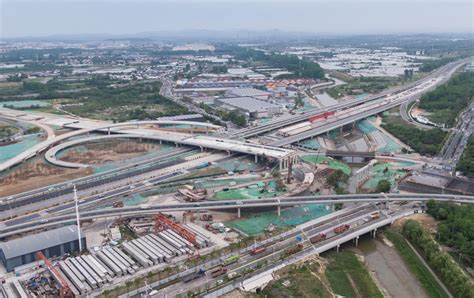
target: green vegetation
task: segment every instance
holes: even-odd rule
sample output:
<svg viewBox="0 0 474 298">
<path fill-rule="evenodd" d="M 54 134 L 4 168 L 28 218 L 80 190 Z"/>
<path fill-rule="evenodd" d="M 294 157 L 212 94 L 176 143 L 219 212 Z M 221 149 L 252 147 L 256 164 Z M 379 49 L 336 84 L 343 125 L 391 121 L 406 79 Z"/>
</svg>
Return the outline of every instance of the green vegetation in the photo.
<svg viewBox="0 0 474 298">
<path fill-rule="evenodd" d="M 211 70 L 210 69 L 210 73 L 219 74 L 224 74 L 228 72 L 227 66 L 223 65 L 224 66 L 213 66 Z"/>
<path fill-rule="evenodd" d="M 380 180 L 377 185 L 376 192 L 389 192 L 391 188 L 391 184 L 389 180 L 383 179 L 384 180 Z"/>
<path fill-rule="evenodd" d="M 0 139 L 5 138 L 11 137 L 12 136 L 19 131 L 18 130 L 18 129 L 12 126 L 0 126 Z"/>
<path fill-rule="evenodd" d="M 474 97 L 474 73 L 470 72 L 464 72 L 450 79 L 448 83 L 437 87 L 436 89 L 422 96 L 419 103 L 419 107 L 430 113 L 427 117 L 435 123 L 444 123 L 446 126 L 451 127 L 455 124 L 456 117 L 461 111 L 467 107 Z"/>
<path fill-rule="evenodd" d="M 22 91 L 29 93 L 33 92 L 40 94 L 35 98 L 42 99 L 60 99 L 61 103 L 66 103 L 63 109 L 69 112 L 83 117 L 118 121 L 120 122 L 135 119 L 140 120 L 157 118 L 162 116 L 182 114 L 188 113 L 187 109 L 177 105 L 175 103 L 159 94 L 161 82 L 125 82 L 111 79 L 109 76 L 94 76 L 85 80 L 74 80 L 64 81 L 57 79 L 51 80 L 44 84 L 39 82 L 31 81 L 23 81 Z M 8 98 L 0 98 L 0 100 L 8 100 Z"/>
<path fill-rule="evenodd" d="M 462 156 L 457 165 L 457 170 L 462 172 L 465 175 L 470 178 L 474 178 L 474 135 L 471 135 L 465 148 Z"/>
<path fill-rule="evenodd" d="M 303 297 L 307 298 L 314 297 L 333 297 L 327 289 L 321 280 L 322 279 L 315 277 L 319 275 L 320 267 L 319 263 L 307 261 L 302 265 L 294 265 L 287 269 L 283 269 L 278 272 L 280 279 L 271 282 L 259 295 L 259 297 L 277 298 L 284 297 Z M 290 284 L 287 286 L 283 285 L 284 282 Z"/>
<path fill-rule="evenodd" d="M 427 130 L 421 129 L 414 127 L 402 124 L 390 123 L 385 123 L 381 125 L 381 126 L 393 135 L 409 146 L 414 150 L 419 153 L 423 155 L 436 155 L 441 149 L 444 143 L 447 134 L 448 133 L 438 128 L 435 128 Z"/>
<path fill-rule="evenodd" d="M 391 86 L 396 86 L 399 82 L 398 78 L 376 77 L 363 77 L 359 78 L 355 78 L 346 84 L 337 86 L 332 88 L 328 88 L 327 92 L 331 97 L 336 98 L 340 98 L 347 95 L 354 95 L 358 94 L 362 92 L 369 93 L 376 93 L 381 91 Z"/>
<path fill-rule="evenodd" d="M 339 194 L 343 194 L 344 192 L 343 185 L 346 184 L 349 178 L 349 175 L 345 174 L 341 169 L 337 169 L 337 170 L 330 174 L 328 178 L 327 179 L 328 184 L 332 186 L 338 195 Z"/>
<path fill-rule="evenodd" d="M 41 132 L 43 130 L 39 127 L 35 126 L 36 127 L 32 127 L 26 130 L 25 133 L 26 134 L 36 134 Z"/>
<path fill-rule="evenodd" d="M 385 234 L 392 243 L 404 261 L 406 265 L 415 276 L 425 290 L 429 297 L 448 297 L 428 269 L 407 243 L 403 237 L 403 236 L 396 232 L 392 231 L 386 231 Z"/>
<path fill-rule="evenodd" d="M 408 220 L 403 227 L 403 235 L 417 247 L 428 263 L 439 275 L 439 276 L 443 281 L 451 290 L 456 297 L 464 298 L 474 297 L 474 284 L 470 278 L 465 275 L 449 254 L 441 250 L 438 244 L 433 239 L 428 232 L 423 229 L 420 224 L 412 220 Z"/>
<path fill-rule="evenodd" d="M 327 163 L 330 168 L 337 170 L 342 170 L 342 172 L 346 175 L 351 175 L 352 171 L 352 169 L 346 164 L 342 162 L 325 156 L 311 155 L 306 155 L 302 157 L 304 161 L 317 164 L 326 163 Z"/>
<path fill-rule="evenodd" d="M 462 206 L 441 202 L 428 201 L 427 205 L 428 209 L 428 213 L 442 222 L 438 225 L 437 234 L 437 239 L 449 246 L 456 248 L 456 250 L 470 260 L 467 260 L 472 263 L 474 259 L 474 205 L 460 205 Z"/>
<path fill-rule="evenodd" d="M 237 111 L 233 111 L 227 112 L 228 111 L 213 108 L 210 106 L 203 103 L 202 104 L 201 102 L 200 107 L 204 109 L 207 113 L 216 115 L 220 118 L 225 121 L 229 121 L 241 127 L 245 127 L 247 124 L 247 119 L 244 114 L 241 113 Z"/>
<path fill-rule="evenodd" d="M 294 55 L 286 55 L 274 53 L 266 53 L 260 50 L 248 49 L 242 49 L 235 55 L 235 59 L 239 60 L 243 60 L 251 62 L 264 63 L 272 67 L 280 68 L 284 68 L 293 73 L 295 78 L 303 78 L 324 79 L 324 71 L 318 64 L 307 59 L 300 59 Z"/>
<path fill-rule="evenodd" d="M 356 255 L 351 252 L 344 251 L 339 253 L 332 252 L 323 255 L 329 259 L 329 263 L 326 269 L 325 275 L 330 283 L 335 294 L 341 295 L 347 297 L 384 297 L 372 279 L 364 265 L 357 259 Z"/>
<path fill-rule="evenodd" d="M 444 57 L 446 58 L 442 58 L 433 60 L 422 60 L 422 64 L 419 69 L 422 72 L 430 72 L 451 62 L 457 59 L 454 57 Z"/>
</svg>

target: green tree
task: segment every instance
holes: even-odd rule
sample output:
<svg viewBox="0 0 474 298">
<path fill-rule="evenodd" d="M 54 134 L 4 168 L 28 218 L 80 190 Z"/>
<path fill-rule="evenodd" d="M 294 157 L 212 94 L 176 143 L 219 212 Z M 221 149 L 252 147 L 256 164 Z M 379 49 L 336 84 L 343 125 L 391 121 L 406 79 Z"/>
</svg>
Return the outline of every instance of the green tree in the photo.
<svg viewBox="0 0 474 298">
<path fill-rule="evenodd" d="M 391 184 L 389 180 L 383 179 L 378 182 L 376 189 L 377 192 L 383 192 L 387 193 L 389 192 L 391 188 Z"/>
</svg>

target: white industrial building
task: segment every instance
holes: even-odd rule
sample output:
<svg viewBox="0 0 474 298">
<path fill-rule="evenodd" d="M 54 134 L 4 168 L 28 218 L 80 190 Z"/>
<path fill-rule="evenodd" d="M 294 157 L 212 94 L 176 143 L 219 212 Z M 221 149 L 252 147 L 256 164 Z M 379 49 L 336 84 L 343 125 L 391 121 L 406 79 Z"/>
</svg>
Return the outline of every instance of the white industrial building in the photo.
<svg viewBox="0 0 474 298">
<path fill-rule="evenodd" d="M 226 95 L 226 96 L 231 97 L 253 97 L 253 98 L 266 101 L 270 99 L 272 95 L 272 93 L 253 88 L 235 88 L 227 90 Z"/>
<path fill-rule="evenodd" d="M 238 110 L 246 114 L 251 118 L 257 118 L 270 117 L 277 114 L 281 114 L 281 106 L 274 104 L 261 100 L 250 97 L 233 97 L 231 98 L 219 98 L 215 100 L 215 104 L 220 107 L 227 110 Z"/>
</svg>

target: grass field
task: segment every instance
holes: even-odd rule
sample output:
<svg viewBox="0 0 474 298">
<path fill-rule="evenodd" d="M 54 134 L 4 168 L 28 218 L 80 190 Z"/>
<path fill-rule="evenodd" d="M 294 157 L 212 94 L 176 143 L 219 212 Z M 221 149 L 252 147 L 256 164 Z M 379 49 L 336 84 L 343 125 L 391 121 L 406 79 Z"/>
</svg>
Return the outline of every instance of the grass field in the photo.
<svg viewBox="0 0 474 298">
<path fill-rule="evenodd" d="M 359 261 L 354 253 L 346 251 L 337 253 L 335 252 L 331 252 L 322 255 L 329 260 L 329 262 L 325 274 L 335 294 L 347 297 L 369 297 L 373 298 L 378 297 L 384 297 L 372 279 L 364 265 Z"/>
<path fill-rule="evenodd" d="M 407 266 L 413 273 L 419 281 L 422 286 L 430 297 L 448 297 L 428 270 L 418 257 L 408 245 L 405 240 L 403 236 L 398 233 L 391 231 L 386 231 L 385 235 L 394 245 L 396 249 L 403 259 Z"/>
<path fill-rule="evenodd" d="M 262 292 L 259 297 L 277 298 L 282 297 L 332 297 L 322 282 L 317 276 L 318 268 L 318 263 L 314 262 L 305 262 L 304 266 L 291 266 L 291 268 L 287 270 L 282 270 L 279 274 L 281 278 L 278 280 L 271 282 Z"/>
</svg>

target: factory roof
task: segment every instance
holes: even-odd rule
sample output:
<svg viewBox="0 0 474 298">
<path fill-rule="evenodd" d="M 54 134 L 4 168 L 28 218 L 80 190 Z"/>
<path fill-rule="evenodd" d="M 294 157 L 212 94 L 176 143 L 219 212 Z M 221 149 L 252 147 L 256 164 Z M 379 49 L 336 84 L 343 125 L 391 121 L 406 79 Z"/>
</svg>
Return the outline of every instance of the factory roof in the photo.
<svg viewBox="0 0 474 298">
<path fill-rule="evenodd" d="M 272 93 L 253 88 L 234 88 L 236 89 L 232 89 L 228 90 L 228 93 L 238 97 L 247 96 L 253 97 L 254 96 L 268 96 Z"/>
<path fill-rule="evenodd" d="M 185 115 L 170 116 L 162 117 L 157 118 L 157 120 L 166 120 L 173 121 L 186 120 L 200 118 L 205 118 L 200 114 L 187 114 Z"/>
<path fill-rule="evenodd" d="M 36 252 L 41 250 L 77 240 L 77 225 L 71 225 L 32 235 L 27 236 L 17 239 L 11 240 L 6 242 L 0 243 L 0 249 L 3 253 L 6 259 L 10 259 L 27 254 Z M 81 237 L 85 237 L 84 236 L 81 231 Z"/>
<path fill-rule="evenodd" d="M 275 104 L 270 103 L 262 100 L 255 99 L 251 97 L 235 97 L 231 98 L 220 98 L 217 100 L 227 105 L 231 106 L 252 112 L 259 111 L 263 111 L 270 108 L 280 108 L 280 106 Z"/>
</svg>

